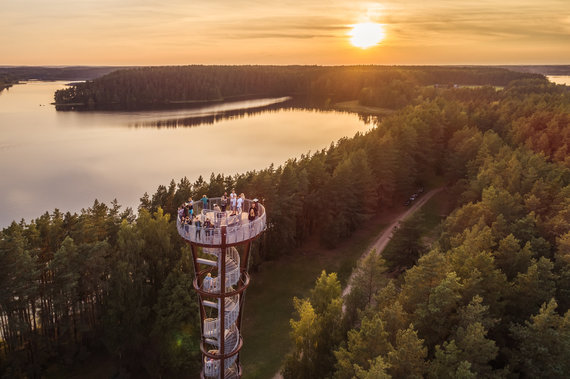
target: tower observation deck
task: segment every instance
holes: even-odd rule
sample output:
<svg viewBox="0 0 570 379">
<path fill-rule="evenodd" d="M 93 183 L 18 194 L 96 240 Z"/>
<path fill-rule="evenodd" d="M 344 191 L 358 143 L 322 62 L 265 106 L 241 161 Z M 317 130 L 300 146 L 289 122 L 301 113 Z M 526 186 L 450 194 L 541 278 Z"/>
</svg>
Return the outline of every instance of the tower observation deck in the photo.
<svg viewBox="0 0 570 379">
<path fill-rule="evenodd" d="M 194 201 L 193 206 L 194 215 L 201 223 L 186 224 L 177 216 L 177 231 L 191 247 L 195 274 L 193 285 L 198 294 L 201 325 L 201 347 L 203 366 L 201 378 L 240 378 L 242 373 L 239 357 L 239 353 L 243 345 L 243 340 L 240 334 L 242 314 L 245 292 L 250 280 L 247 270 L 251 244 L 266 228 L 266 214 L 264 206 L 256 201 L 245 199 L 243 205 L 243 212 L 221 211 L 221 198 L 211 198 L 206 206 L 200 201 Z M 251 221 L 248 214 L 253 207 L 255 216 Z"/>
</svg>

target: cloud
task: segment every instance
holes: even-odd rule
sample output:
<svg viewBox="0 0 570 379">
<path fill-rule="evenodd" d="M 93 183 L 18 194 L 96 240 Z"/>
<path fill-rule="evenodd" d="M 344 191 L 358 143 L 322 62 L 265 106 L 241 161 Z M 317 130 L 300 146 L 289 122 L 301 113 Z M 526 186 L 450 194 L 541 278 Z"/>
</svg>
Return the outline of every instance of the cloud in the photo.
<svg viewBox="0 0 570 379">
<path fill-rule="evenodd" d="M 400 4 L 387 11 L 385 20 L 386 24 L 398 32 L 398 36 L 405 40 L 416 38 L 420 40 L 431 40 L 435 38 L 450 39 L 466 38 L 470 40 L 478 40 L 501 39 L 509 40 L 523 38 L 537 39 L 552 38 L 556 41 L 568 33 L 559 21 L 561 8 L 548 7 L 548 3 L 560 3 L 555 0 L 551 2 L 543 2 L 539 5 L 533 2 L 518 1 L 516 6 L 509 5 L 512 2 L 490 4 L 484 1 L 475 3 L 463 2 L 458 3 L 454 2 L 447 6 L 443 6 L 445 2 L 439 2 L 439 6 L 402 8 Z M 565 8 L 570 9 L 567 2 Z"/>
<path fill-rule="evenodd" d="M 178 61 L 186 54 L 185 63 L 192 62 L 196 55 L 187 51 L 191 48 L 200 49 L 200 62 L 207 62 L 209 57 L 215 60 L 225 51 L 231 51 L 238 60 L 243 58 L 242 50 L 252 57 L 270 57 L 283 60 L 284 54 L 305 54 L 313 48 L 315 40 L 324 41 L 330 50 L 325 55 L 332 57 L 340 54 L 337 49 L 343 44 L 349 47 L 346 36 L 351 24 L 367 21 L 385 24 L 387 38 L 383 46 L 397 46 L 412 49 L 425 45 L 452 46 L 467 45 L 494 51 L 508 44 L 524 47 L 530 56 L 549 48 L 552 55 L 570 57 L 570 52 L 561 53 L 570 33 L 570 3 L 566 0 L 504 0 L 498 3 L 490 0 L 464 1 L 434 0 L 429 2 L 414 0 L 360 1 L 332 0 L 268 0 L 264 1 L 244 0 L 210 0 L 206 1 L 174 0 L 76 0 L 72 4 L 67 0 L 10 0 L 3 3 L 3 21 L 0 25 L 0 44 L 9 60 L 0 63 L 27 63 L 17 58 L 27 59 L 34 54 L 41 63 L 85 63 L 88 57 L 99 59 L 101 64 L 112 63 L 125 64 L 123 57 L 118 63 L 117 56 L 130 57 L 132 64 L 141 63 L 152 54 L 153 64 L 162 61 L 171 63 L 174 55 Z M 325 54 L 324 47 L 320 46 L 321 57 Z M 223 57 L 231 62 L 231 55 Z"/>
</svg>

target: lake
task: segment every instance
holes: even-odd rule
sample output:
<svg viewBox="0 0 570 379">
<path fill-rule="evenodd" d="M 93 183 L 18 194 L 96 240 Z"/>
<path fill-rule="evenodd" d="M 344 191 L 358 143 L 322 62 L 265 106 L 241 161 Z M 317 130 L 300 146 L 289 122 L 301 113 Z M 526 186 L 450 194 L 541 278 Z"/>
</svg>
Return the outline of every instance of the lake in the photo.
<svg viewBox="0 0 570 379">
<path fill-rule="evenodd" d="M 92 205 L 94 198 L 107 203 L 116 198 L 123 207 L 130 206 L 136 209 L 145 191 L 152 195 L 160 184 L 168 185 L 172 178 L 178 181 L 185 176 L 193 183 L 200 174 L 207 180 L 212 172 L 228 174 L 243 173 L 250 170 L 267 168 L 272 162 L 278 165 L 290 158 L 323 148 L 342 137 L 369 130 L 372 126 L 365 123 L 354 114 L 294 109 L 273 109 L 286 99 L 264 99 L 212 105 L 207 107 L 181 110 L 125 112 L 57 112 L 51 104 L 55 90 L 65 88 L 65 82 L 47 82 L 31 81 L 0 92 L 0 227 L 5 227 L 13 220 L 36 218 L 46 211 L 60 210 L 75 212 Z M 553 83 L 570 85 L 570 76 L 547 76 Z"/>
<path fill-rule="evenodd" d="M 76 212 L 91 206 L 95 199 L 108 203 L 116 198 L 121 205 L 137 208 L 141 196 L 147 191 L 151 196 L 161 184 L 168 185 L 172 178 L 178 181 L 185 176 L 193 183 L 201 174 L 207 181 L 212 172 L 228 174 L 243 173 L 250 170 L 267 168 L 271 163 L 279 165 L 291 158 L 327 147 L 332 142 L 342 137 L 369 130 L 373 126 L 364 122 L 356 114 L 295 109 L 272 109 L 287 99 L 264 99 L 212 105 L 207 107 L 181 110 L 122 112 L 57 112 L 52 104 L 54 91 L 65 87 L 65 82 L 45 82 L 31 81 L 0 92 L 0 227 L 5 227 L 13 220 L 36 218 L 46 211 L 52 212 L 56 207 L 62 211 Z M 245 109 L 252 110 L 247 114 L 239 113 Z"/>
<path fill-rule="evenodd" d="M 560 75 L 548 75 L 547 77 L 549 81 L 550 81 L 557 84 L 561 84 L 568 85 L 570 86 L 570 76 Z"/>
</svg>

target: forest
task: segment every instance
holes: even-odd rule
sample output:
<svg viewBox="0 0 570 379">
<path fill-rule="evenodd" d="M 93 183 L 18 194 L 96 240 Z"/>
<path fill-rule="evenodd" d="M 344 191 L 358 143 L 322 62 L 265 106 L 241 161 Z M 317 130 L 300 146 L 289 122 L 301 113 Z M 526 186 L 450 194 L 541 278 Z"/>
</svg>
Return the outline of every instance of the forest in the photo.
<svg viewBox="0 0 570 379">
<path fill-rule="evenodd" d="M 55 95 L 55 102 L 58 110 L 83 109 L 131 109 L 192 106 L 201 105 L 205 103 L 253 98 L 290 96 L 304 101 L 305 105 L 327 106 L 341 101 L 359 99 L 363 104 L 395 109 L 409 104 L 417 95 L 418 87 L 432 85 L 481 85 L 504 86 L 514 79 L 541 78 L 541 74 L 519 73 L 501 68 L 479 67 L 381 66 L 205 66 L 195 65 L 171 67 L 139 67 L 114 71 L 104 76 L 57 91 Z"/>
<path fill-rule="evenodd" d="M 177 234 L 174 220 L 178 205 L 190 196 L 217 196 L 229 187 L 262 200 L 268 213 L 268 229 L 254 247 L 252 270 L 316 238 L 329 248 L 348 238 L 372 216 L 392 206 L 434 176 L 444 177 L 455 200 L 454 211 L 443 221 L 437 240 L 425 247 L 417 238 L 418 223 L 410 219 L 395 235 L 396 246 L 383 257 L 373 255 L 357 266 L 351 293 L 343 299 L 336 274 L 323 272 L 307 298 L 295 299 L 291 325 L 292 351 L 283 361 L 284 378 L 493 377 L 565 377 L 570 370 L 570 166 L 567 150 L 570 143 L 570 88 L 549 83 L 543 76 L 500 72 L 500 87 L 453 88 L 415 85 L 410 103 L 382 120 L 370 132 L 343 139 L 322 150 L 291 159 L 281 165 L 230 176 L 214 173 L 208 178 L 174 180 L 141 197 L 138 210 L 123 209 L 115 202 L 109 205 L 97 201 L 78 214 L 56 210 L 29 221 L 14 222 L 0 233 L 0 325 L 1 329 L 0 374 L 7 377 L 35 377 L 58 374 L 99 354 L 110 356 L 119 376 L 148 377 L 195 377 L 200 367 L 198 311 L 191 280 L 193 276 L 188 249 Z M 359 86 L 344 81 L 355 98 L 360 94 Z M 423 78 L 436 76 L 437 69 L 427 68 Z"/>
<path fill-rule="evenodd" d="M 413 124 L 419 140 L 434 148 L 428 136 L 435 137 L 445 152 L 440 163 L 436 161 L 422 169 L 441 168 L 457 198 L 456 208 L 444 222 L 438 239 L 428 247 L 418 239 L 420 224 L 413 217 L 396 231 L 393 247 L 380 256 L 372 254 L 357 267 L 350 294 L 343 299 L 336 274 L 323 272 L 307 298 L 293 300 L 296 312 L 290 323 L 294 348 L 284 361 L 284 378 L 330 377 L 335 378 L 512 378 L 565 378 L 570 371 L 570 315 L 569 308 L 570 248 L 570 175 L 567 154 L 570 106 L 567 88 L 531 80 L 512 82 L 503 92 L 488 88 L 451 90 L 423 105 L 405 111 L 383 122 L 371 135 L 382 129 L 409 129 L 404 135 L 414 135 L 408 127 Z M 550 129 L 558 131 L 557 141 L 552 140 Z M 393 270 L 405 266 L 403 273 L 395 274 Z M 544 139 L 543 145 L 532 142 Z M 415 151 L 421 147 L 411 145 Z"/>
<path fill-rule="evenodd" d="M 56 67 L 26 66 L 0 66 L 0 92 L 5 89 L 9 88 L 13 85 L 28 80 L 42 80 L 46 81 L 57 80 L 90 80 L 109 73 L 115 70 L 126 67 L 112 67 L 100 66 L 96 67 L 82 66 Z"/>
<path fill-rule="evenodd" d="M 17 83 L 19 82 L 11 77 L 12 76 L 6 75 L 0 75 L 0 92 L 3 90 L 8 88 Z"/>
<path fill-rule="evenodd" d="M 18 80 L 22 81 L 29 80 L 90 80 L 109 73 L 116 70 L 126 68 L 121 66 L 69 66 L 53 67 L 31 66 L 0 66 L 0 78 L 4 77 L 11 78 L 11 80 Z"/>
</svg>

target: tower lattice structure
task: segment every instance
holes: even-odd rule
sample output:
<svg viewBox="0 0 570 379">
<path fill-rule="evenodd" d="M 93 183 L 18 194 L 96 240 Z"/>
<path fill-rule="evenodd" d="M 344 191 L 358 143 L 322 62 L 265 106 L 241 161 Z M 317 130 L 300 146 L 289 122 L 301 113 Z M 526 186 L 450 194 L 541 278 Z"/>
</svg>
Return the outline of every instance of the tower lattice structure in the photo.
<svg viewBox="0 0 570 379">
<path fill-rule="evenodd" d="M 266 229 L 266 210 L 259 202 L 246 199 L 243 204 L 244 212 L 221 211 L 221 198 L 210 198 L 206 206 L 200 201 L 194 202 L 193 207 L 194 214 L 200 221 L 200 226 L 195 222 L 187 225 L 178 218 L 177 223 L 178 232 L 191 247 L 195 275 L 193 285 L 198 294 L 201 325 L 201 347 L 203 367 L 200 377 L 207 378 L 240 378 L 242 373 L 239 357 L 239 353 L 243 345 L 243 340 L 240 333 L 245 291 L 249 284 L 248 263 L 252 242 Z M 254 208 L 255 216 L 253 220 L 248 219 L 249 211 Z M 203 225 L 208 220 L 209 228 Z"/>
</svg>

